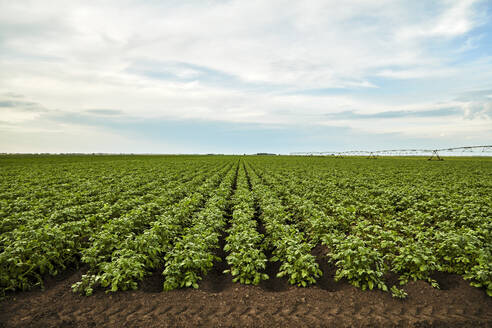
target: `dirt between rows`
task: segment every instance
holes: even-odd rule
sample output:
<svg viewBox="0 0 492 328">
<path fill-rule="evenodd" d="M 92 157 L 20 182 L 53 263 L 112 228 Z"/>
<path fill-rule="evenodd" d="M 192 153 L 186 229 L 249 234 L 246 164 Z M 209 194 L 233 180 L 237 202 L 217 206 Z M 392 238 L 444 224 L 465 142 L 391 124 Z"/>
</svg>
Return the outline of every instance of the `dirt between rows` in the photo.
<svg viewBox="0 0 492 328">
<path fill-rule="evenodd" d="M 137 291 L 106 293 L 100 290 L 90 297 L 82 296 L 72 293 L 70 286 L 79 280 L 85 269 L 69 272 L 59 277 L 46 279 L 45 291 L 36 290 L 11 294 L 0 303 L 0 327 L 197 327 L 492 327 L 492 298 L 487 296 L 484 290 L 472 287 L 458 275 L 440 274 L 435 276 L 441 286 L 440 290 L 432 288 L 428 283 L 422 281 L 412 282 L 405 286 L 408 296 L 405 300 L 392 299 L 391 294 L 378 291 L 362 291 L 343 281 L 338 283 L 333 280 L 334 268 L 324 263 L 324 275 L 314 287 L 302 288 L 289 285 L 285 279 L 272 278 L 258 286 L 247 286 L 233 283 L 230 277 L 222 273 L 220 265 L 205 277 L 197 290 L 189 289 L 162 292 L 163 278 L 159 271 L 146 278 Z M 389 283 L 397 278 L 388 276 Z M 276 268 L 270 266 L 271 275 Z"/>
</svg>

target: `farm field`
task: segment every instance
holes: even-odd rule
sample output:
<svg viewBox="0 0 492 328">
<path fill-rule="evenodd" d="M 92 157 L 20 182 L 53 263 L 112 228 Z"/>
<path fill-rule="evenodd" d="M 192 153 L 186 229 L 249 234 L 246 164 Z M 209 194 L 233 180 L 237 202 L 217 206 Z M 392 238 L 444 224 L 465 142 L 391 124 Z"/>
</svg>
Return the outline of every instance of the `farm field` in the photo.
<svg viewBox="0 0 492 328">
<path fill-rule="evenodd" d="M 0 157 L 0 296 L 0 327 L 205 326 L 371 326 L 399 326 L 492 327 L 492 158 L 447 158 L 443 161 L 429 161 L 421 157 L 367 159 L 360 157 L 346 158 L 279 156 L 249 156 L 5 155 Z"/>
</svg>

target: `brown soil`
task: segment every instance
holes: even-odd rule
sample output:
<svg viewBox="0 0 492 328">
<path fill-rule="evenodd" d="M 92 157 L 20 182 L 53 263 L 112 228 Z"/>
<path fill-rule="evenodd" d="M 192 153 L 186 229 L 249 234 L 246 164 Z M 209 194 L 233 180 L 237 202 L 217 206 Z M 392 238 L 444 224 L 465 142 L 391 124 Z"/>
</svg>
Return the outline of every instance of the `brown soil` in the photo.
<svg viewBox="0 0 492 328">
<path fill-rule="evenodd" d="M 409 296 L 404 301 L 393 299 L 390 294 L 379 291 L 362 291 L 344 282 L 333 282 L 334 269 L 327 264 L 323 264 L 322 268 L 325 273 L 316 286 L 305 288 L 292 287 L 283 279 L 273 278 L 259 286 L 246 286 L 234 283 L 217 269 L 205 277 L 198 290 L 186 289 L 161 293 L 163 279 L 158 271 L 143 281 L 138 291 L 107 293 L 100 291 L 89 297 L 77 295 L 71 292 L 71 284 L 79 280 L 84 270 L 67 273 L 63 277 L 47 279 L 45 291 L 16 292 L 0 303 L 0 327 L 198 327 L 363 327 L 492 327 L 492 298 L 488 297 L 483 290 L 472 287 L 457 275 L 440 274 L 435 277 L 443 287 L 440 291 L 421 281 L 409 283 L 405 288 Z M 273 277 L 277 268 L 273 264 L 268 270 Z M 316 249 L 312 252 L 321 257 L 320 251 Z M 389 276 L 388 281 L 397 278 Z"/>
</svg>

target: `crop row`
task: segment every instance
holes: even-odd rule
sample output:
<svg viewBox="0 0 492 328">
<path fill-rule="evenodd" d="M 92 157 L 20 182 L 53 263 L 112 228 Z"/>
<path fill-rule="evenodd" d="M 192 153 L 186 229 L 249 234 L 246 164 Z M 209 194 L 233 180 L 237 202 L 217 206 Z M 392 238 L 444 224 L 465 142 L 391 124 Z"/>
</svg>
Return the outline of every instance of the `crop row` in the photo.
<svg viewBox="0 0 492 328">
<path fill-rule="evenodd" d="M 435 206 L 428 206 L 435 198 L 423 195 L 436 193 L 440 197 L 444 197 L 440 190 L 411 190 L 410 196 L 390 197 L 396 193 L 388 186 L 384 189 L 380 188 L 381 181 L 366 180 L 345 185 L 341 189 L 352 189 L 352 196 L 344 195 L 344 201 L 348 206 L 341 207 L 334 204 L 329 204 L 330 188 L 319 188 L 319 185 L 331 180 L 329 176 L 320 176 L 320 172 L 308 171 L 301 169 L 299 173 L 292 170 L 269 167 L 265 176 L 272 187 L 278 190 L 278 194 L 303 229 L 316 241 L 320 240 L 328 249 L 328 260 L 337 266 L 336 279 L 346 278 L 355 285 L 364 289 L 376 287 L 387 290 L 383 277 L 390 271 L 399 275 L 402 286 L 410 280 L 428 280 L 433 286 L 438 287 L 438 282 L 432 278 L 435 272 L 442 271 L 459 274 L 472 281 L 472 285 L 485 288 L 488 294 L 492 293 L 491 240 L 490 206 L 485 206 L 483 199 L 479 197 L 471 197 L 457 200 L 456 194 L 448 195 L 446 201 L 442 200 L 439 207 L 443 212 L 435 211 Z M 413 202 L 402 203 L 402 199 L 415 197 Z M 392 291 L 398 295 L 399 291 L 394 285 Z M 461 209 L 457 208 L 456 204 L 464 203 Z M 466 211 L 466 216 L 458 214 Z M 427 179 L 435 178 L 428 174 Z M 404 189 L 398 185 L 398 190 Z M 338 179 L 332 185 L 337 183 Z"/>
<path fill-rule="evenodd" d="M 83 276 L 81 281 L 73 285 L 74 291 L 82 291 L 89 295 L 92 293 L 94 286 L 110 287 L 112 291 L 138 288 L 138 282 L 151 270 L 163 263 L 164 255 L 181 233 L 190 223 L 192 215 L 202 206 L 218 185 L 225 173 L 230 169 L 230 165 L 226 165 L 200 185 L 205 176 L 201 174 L 188 185 L 178 187 L 176 197 L 168 196 L 163 198 L 165 203 L 163 207 L 158 207 L 156 212 L 151 215 L 145 214 L 122 218 L 119 222 L 112 220 L 107 227 L 92 240 L 91 247 L 82 251 L 82 262 L 89 264 L 89 273 Z"/>
<path fill-rule="evenodd" d="M 227 231 L 226 243 L 224 249 L 228 254 L 226 259 L 230 269 L 226 270 L 225 273 L 231 273 L 234 282 L 239 282 L 245 284 L 258 284 L 263 280 L 270 278 L 265 272 L 266 264 L 268 260 L 264 252 L 266 246 L 263 242 L 264 237 L 258 230 L 258 222 L 255 218 L 255 200 L 250 188 L 247 178 L 243 162 L 238 173 L 235 193 L 233 199 L 233 212 L 230 227 Z"/>
<path fill-rule="evenodd" d="M 165 177 L 151 181 L 142 182 L 123 187 L 125 192 L 116 196 L 121 198 L 112 203 L 95 202 L 99 207 L 94 211 L 93 207 L 86 211 L 79 211 L 72 215 L 61 218 L 59 210 L 44 217 L 34 218 L 18 223 L 15 228 L 0 235 L 0 289 L 2 293 L 8 290 L 27 289 L 42 284 L 43 277 L 47 274 L 55 275 L 73 265 L 78 266 L 82 258 L 85 263 L 89 262 L 91 251 L 102 245 L 107 246 L 113 241 L 117 244 L 122 239 L 127 239 L 125 226 L 139 234 L 138 230 L 150 225 L 154 217 L 163 206 L 171 204 L 187 195 L 189 190 L 194 188 L 213 170 L 217 170 L 217 163 L 204 162 L 183 171 L 183 166 L 177 168 L 173 171 L 167 171 Z M 140 184 L 142 190 L 130 189 Z M 104 200 L 106 195 L 103 193 L 99 196 Z M 86 208 L 88 204 L 83 204 L 80 208 Z M 221 166 L 226 167 L 228 163 L 222 163 Z M 101 258 L 92 261 L 97 263 Z M 107 237 L 106 244 L 102 240 Z M 114 230 L 109 227 L 119 227 Z M 148 186 L 155 186 L 149 190 Z M 66 196 L 71 197 L 67 192 Z"/>
<path fill-rule="evenodd" d="M 10 159 L 0 163 L 0 292 L 28 289 L 42 284 L 45 275 L 55 275 L 71 267 L 83 266 L 87 272 L 73 287 L 74 291 L 91 294 L 96 286 L 111 291 L 135 289 L 144 277 L 155 271 L 162 272 L 164 279 L 163 290 L 199 286 L 199 281 L 222 260 L 234 282 L 256 285 L 267 279 L 275 279 L 267 269 L 269 262 L 277 262 L 279 269 L 274 274 L 294 285 L 307 286 L 314 284 L 322 274 L 319 261 L 326 261 L 336 269 L 334 280 L 344 279 L 363 289 L 391 290 L 395 297 L 405 297 L 402 287 L 410 280 L 423 280 L 439 288 L 435 273 L 446 272 L 460 275 L 492 296 L 492 160 L 423 162 L 412 159 L 381 159 L 375 162 L 356 159 L 339 160 L 326 158 L 193 156 L 109 157 L 71 158 Z M 388 274 L 399 277 L 400 286 L 388 285 Z M 315 258 L 313 249 L 317 246 L 323 250 L 324 258 Z"/>
</svg>

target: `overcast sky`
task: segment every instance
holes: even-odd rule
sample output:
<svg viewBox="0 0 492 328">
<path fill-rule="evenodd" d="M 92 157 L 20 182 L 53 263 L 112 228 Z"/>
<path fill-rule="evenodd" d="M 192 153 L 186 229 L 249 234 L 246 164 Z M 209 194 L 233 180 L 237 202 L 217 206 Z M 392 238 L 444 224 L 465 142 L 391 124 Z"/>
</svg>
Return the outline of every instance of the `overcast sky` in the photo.
<svg viewBox="0 0 492 328">
<path fill-rule="evenodd" d="M 492 144 L 492 1 L 334 1 L 152 1 L 44 1 L 0 0 L 0 152 L 45 152 L 226 153 L 314 151 L 424 147 L 443 147 Z"/>
</svg>

